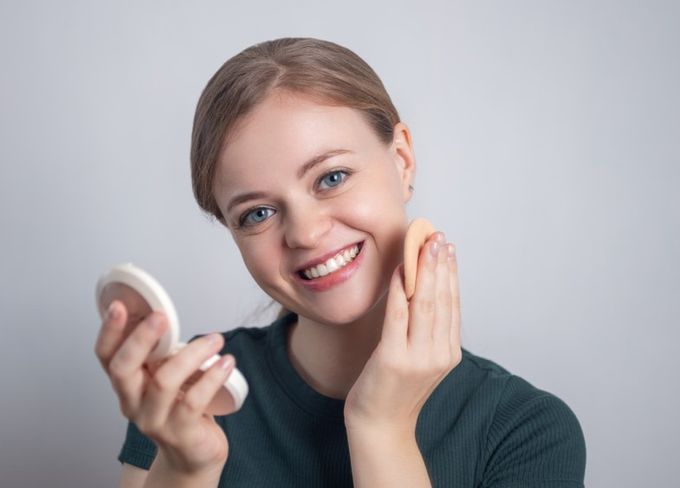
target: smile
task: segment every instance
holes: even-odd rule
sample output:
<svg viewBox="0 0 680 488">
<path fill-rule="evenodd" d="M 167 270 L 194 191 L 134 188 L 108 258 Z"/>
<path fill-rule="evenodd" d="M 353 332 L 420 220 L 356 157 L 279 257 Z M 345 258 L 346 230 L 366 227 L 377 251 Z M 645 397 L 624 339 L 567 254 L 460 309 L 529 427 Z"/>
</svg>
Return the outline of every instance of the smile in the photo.
<svg viewBox="0 0 680 488">
<path fill-rule="evenodd" d="M 294 273 L 299 283 L 312 291 L 325 291 L 349 279 L 360 266 L 364 256 L 364 241 L 363 241 L 347 248 L 330 259 L 318 265 Z"/>
<path fill-rule="evenodd" d="M 304 279 L 311 280 L 325 276 L 345 267 L 351 263 L 356 257 L 360 251 L 363 241 L 350 247 L 324 262 L 315 266 L 299 271 L 299 275 Z"/>
</svg>

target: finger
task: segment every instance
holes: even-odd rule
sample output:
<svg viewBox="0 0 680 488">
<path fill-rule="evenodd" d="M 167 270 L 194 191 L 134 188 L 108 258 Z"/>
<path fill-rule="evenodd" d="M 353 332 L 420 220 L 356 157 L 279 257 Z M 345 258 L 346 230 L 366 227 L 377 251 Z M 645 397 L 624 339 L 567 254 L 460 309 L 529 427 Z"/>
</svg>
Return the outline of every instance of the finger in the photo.
<svg viewBox="0 0 680 488">
<path fill-rule="evenodd" d="M 108 371 L 113 386 L 119 397 L 122 409 L 124 413 L 136 412 L 140 405 L 146 381 L 143 366 L 149 355 L 156 345 L 159 339 L 167 327 L 167 323 L 163 313 L 159 312 L 154 312 L 137 325 L 115 353 L 110 361 Z"/>
<path fill-rule="evenodd" d="M 410 346 L 416 347 L 425 350 L 430 346 L 436 311 L 435 275 L 437 260 L 436 256 L 443 234 L 437 231 L 428 240 L 421 250 L 419 257 L 415 291 L 410 304 L 410 314 L 408 338 Z"/>
<path fill-rule="evenodd" d="M 408 336 L 409 310 L 403 280 L 403 264 L 396 267 L 393 272 L 388 293 L 385 315 L 381 337 L 381 342 L 392 351 L 403 351 L 406 347 Z"/>
<path fill-rule="evenodd" d="M 450 357 L 450 346 L 452 307 L 451 285 L 449 277 L 448 256 L 448 249 L 445 242 L 440 246 L 437 258 L 437 263 L 435 273 L 435 291 L 436 309 L 435 318 L 432 330 L 431 341 L 443 356 Z"/>
<path fill-rule="evenodd" d="M 235 367 L 235 356 L 228 354 L 222 357 L 211 366 L 193 386 L 191 386 L 185 394 L 182 401 L 177 403 L 174 414 L 179 425 L 184 425 L 191 424 L 199 417 L 203 415 L 217 393 L 223 386 L 225 382 Z"/>
<path fill-rule="evenodd" d="M 188 381 L 205 361 L 222 347 L 224 340 L 222 335 L 215 333 L 198 338 L 181 349 L 156 370 L 149 383 L 146 394 L 144 404 L 139 416 L 146 425 L 152 428 L 164 425 L 174 407 L 179 393 L 183 384 Z"/>
<path fill-rule="evenodd" d="M 110 360 L 124 339 L 125 321 L 127 313 L 124 304 L 114 300 L 110 305 L 104 318 L 97 337 L 95 345 L 95 353 L 104 370 L 107 371 Z"/>
<path fill-rule="evenodd" d="M 460 333 L 461 335 L 461 320 L 460 301 L 459 284 L 457 260 L 455 245 L 448 243 L 448 259 L 449 275 L 452 301 L 451 305 L 452 315 L 451 320 L 452 324 L 450 332 L 450 340 L 452 351 L 458 351 L 461 346 Z"/>
</svg>

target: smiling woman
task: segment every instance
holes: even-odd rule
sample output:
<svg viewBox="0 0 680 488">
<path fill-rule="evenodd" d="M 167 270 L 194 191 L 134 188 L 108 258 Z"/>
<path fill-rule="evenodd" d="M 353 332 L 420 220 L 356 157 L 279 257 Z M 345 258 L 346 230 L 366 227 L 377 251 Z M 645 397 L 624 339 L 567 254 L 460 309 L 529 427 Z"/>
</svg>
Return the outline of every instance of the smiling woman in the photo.
<svg viewBox="0 0 680 488">
<path fill-rule="evenodd" d="M 410 197 L 409 185 L 414 173 L 414 157 L 406 124 L 395 122 L 391 141 L 384 144 L 358 110 L 330 101 L 322 101 L 277 87 L 232 129 L 217 158 L 211 194 L 217 208 L 215 215 L 230 230 L 250 273 L 261 288 L 284 307 L 284 315 L 290 310 L 310 310 L 303 315 L 316 321 L 343 324 L 354 323 L 384 297 L 390 274 L 400 263 L 402 239 L 408 222 L 404 204 Z M 357 268 L 359 261 L 350 266 L 341 266 L 339 253 L 362 241 L 362 256 L 371 254 L 376 257 Z M 321 276 L 300 282 L 300 271 L 318 265 Z M 344 283 L 355 271 L 362 271 L 365 279 Z"/>
<path fill-rule="evenodd" d="M 262 131 L 269 139 L 266 144 L 258 140 L 257 149 L 270 149 L 259 162 L 254 160 L 251 145 L 243 142 L 243 129 L 255 116 L 254 111 L 267 112 L 271 122 L 271 110 L 263 104 L 266 98 L 280 100 L 295 96 L 304 98 L 312 109 L 318 111 L 315 101 L 327 107 L 339 107 L 355 119 L 360 118 L 361 130 L 369 130 L 384 147 L 393 142 L 395 127 L 401 119 L 378 75 L 353 52 L 337 44 L 311 39 L 280 39 L 252 46 L 227 61 L 210 80 L 199 100 L 194 123 L 191 154 L 193 190 L 198 203 L 207 213 L 232 230 L 236 238 L 247 232 L 260 232 L 262 226 L 276 215 L 275 205 L 262 205 L 239 211 L 235 217 L 233 211 L 245 202 L 269 197 L 264 191 L 250 191 L 233 195 L 227 204 L 220 206 L 217 200 L 220 195 L 230 196 L 229 188 L 241 187 L 238 170 L 247 168 L 261 180 L 265 174 L 272 174 L 269 163 L 281 159 L 280 148 L 297 144 L 301 149 L 300 158 L 306 158 L 309 151 L 323 146 L 323 137 L 330 137 L 329 143 L 357 142 L 341 131 L 340 136 L 333 139 L 334 133 L 319 134 L 320 120 L 300 121 L 303 130 L 290 137 L 283 135 L 281 145 L 271 140 L 271 132 Z M 311 154 L 311 158 L 292 160 L 290 173 L 300 179 L 314 169 L 343 155 L 355 155 L 354 150 L 344 147 L 332 147 Z M 327 192 L 351 178 L 354 171 L 346 166 L 333 168 L 318 177 L 317 186 L 327 184 Z M 221 177 L 217 175 L 220 167 L 229 169 L 235 165 L 218 164 L 226 158 L 225 152 L 229 152 L 232 160 L 241 164 Z M 281 116 L 288 125 L 292 120 L 291 111 L 284 107 Z M 276 318 L 283 318 L 290 311 L 283 305 Z M 241 144 L 244 154 L 235 154 L 234 144 Z M 333 127 L 338 121 L 330 114 L 327 126 Z M 260 189 L 263 182 L 259 181 L 254 184 Z M 258 162 L 262 171 L 254 170 Z M 296 136 L 302 140 L 292 141 Z"/>
<path fill-rule="evenodd" d="M 209 339 L 200 337 L 153 371 L 143 364 L 164 326 L 160 314 L 124 339 L 124 309 L 114 306 L 101 331 L 96 350 L 121 400 L 121 409 L 130 422 L 119 460 L 124 463 L 122 485 L 202 486 L 509 487 L 583 487 L 585 444 L 579 422 L 564 401 L 462 348 L 457 256 L 441 231 L 417 238 L 417 262 L 409 261 L 409 291 L 405 289 L 403 273 L 404 240 L 409 224 L 406 211 L 415 175 L 415 157 L 409 128 L 401 120 L 378 76 L 357 54 L 332 42 L 307 38 L 283 38 L 251 46 L 227 61 L 209 81 L 199 100 L 194 121 L 191 156 L 193 190 L 200 207 L 229 230 L 254 281 L 283 308 L 275 321 L 264 327 L 239 327 Z M 209 370 L 200 381 L 185 387 L 188 376 L 215 351 L 235 358 L 251 389 L 239 412 L 213 417 L 204 408 L 231 370 L 229 366 Z"/>
</svg>

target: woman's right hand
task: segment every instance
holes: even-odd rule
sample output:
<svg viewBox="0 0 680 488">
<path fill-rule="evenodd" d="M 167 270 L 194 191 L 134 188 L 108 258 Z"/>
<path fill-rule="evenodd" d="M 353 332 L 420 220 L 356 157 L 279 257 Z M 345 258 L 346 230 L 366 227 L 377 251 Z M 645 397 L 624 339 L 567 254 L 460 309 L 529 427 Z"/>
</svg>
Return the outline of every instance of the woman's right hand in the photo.
<svg viewBox="0 0 680 488">
<path fill-rule="evenodd" d="M 205 413 L 206 407 L 234 369 L 235 358 L 229 354 L 224 356 L 199 377 L 196 373 L 202 363 L 221 349 L 224 341 L 221 334 L 213 334 L 196 339 L 165 360 L 152 365 L 146 364 L 147 358 L 168 325 L 162 312 L 154 312 L 141 322 L 126 336 L 127 310 L 123 303 L 117 300 L 112 303 L 100 329 L 95 348 L 95 352 L 117 395 L 123 415 L 135 424 L 141 432 L 154 441 L 164 459 L 164 463 L 177 473 L 190 475 L 221 470 L 228 457 L 228 441 L 224 432 L 212 415 Z"/>
</svg>

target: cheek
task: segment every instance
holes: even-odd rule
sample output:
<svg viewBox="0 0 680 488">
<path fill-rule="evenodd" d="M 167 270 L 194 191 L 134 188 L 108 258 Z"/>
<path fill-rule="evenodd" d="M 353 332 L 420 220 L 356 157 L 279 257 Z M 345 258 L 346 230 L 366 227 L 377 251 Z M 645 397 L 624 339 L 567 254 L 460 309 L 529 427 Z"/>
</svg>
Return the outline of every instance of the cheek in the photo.
<svg viewBox="0 0 680 488">
<path fill-rule="evenodd" d="M 248 251 L 241 250 L 241 255 L 244 263 L 249 272 L 259 284 L 265 278 L 267 273 L 272 271 L 273 256 L 271 252 L 267 252 L 263 247 L 255 245 L 252 242 L 244 246 Z"/>
<path fill-rule="evenodd" d="M 400 188 L 390 185 L 385 185 L 378 191 L 362 191 L 362 199 L 347 203 L 346 214 L 348 220 L 372 235 L 375 240 L 376 249 L 385 265 L 391 269 L 399 262 L 402 254 L 403 239 L 408 225 L 408 217 L 401 193 Z"/>
<path fill-rule="evenodd" d="M 343 202 L 344 213 L 358 223 L 363 223 L 369 226 L 383 226 L 392 222 L 401 222 L 404 218 L 405 212 L 405 208 L 400 198 L 400 194 L 394 192 L 392 186 L 386 186 L 376 191 L 375 189 L 363 189 L 354 195 L 360 195 L 360 198 L 354 197 L 347 201 Z"/>
</svg>

